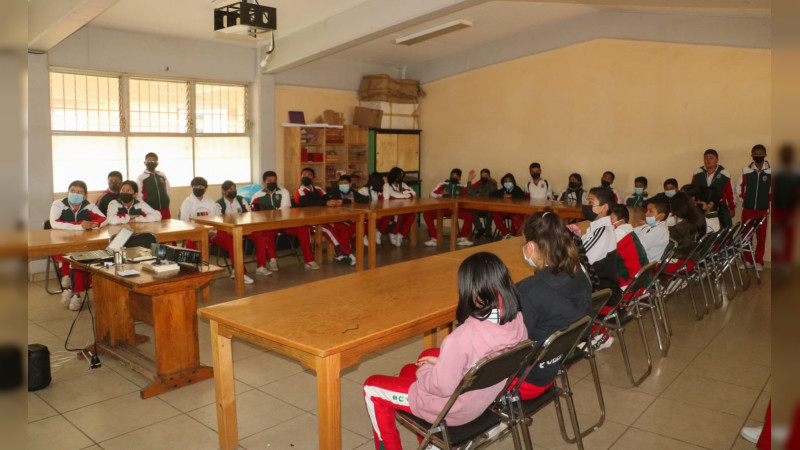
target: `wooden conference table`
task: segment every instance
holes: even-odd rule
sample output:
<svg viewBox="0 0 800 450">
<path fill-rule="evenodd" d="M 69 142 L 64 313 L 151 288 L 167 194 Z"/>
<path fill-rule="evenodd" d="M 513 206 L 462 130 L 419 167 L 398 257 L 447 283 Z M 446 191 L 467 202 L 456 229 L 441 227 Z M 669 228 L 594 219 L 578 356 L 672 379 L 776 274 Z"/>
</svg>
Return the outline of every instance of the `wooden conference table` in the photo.
<svg viewBox="0 0 800 450">
<path fill-rule="evenodd" d="M 200 315 L 210 320 L 214 375 L 220 447 L 225 450 L 238 446 L 238 436 L 232 353 L 232 337 L 240 338 L 296 359 L 303 365 L 316 371 L 317 384 L 319 445 L 324 449 L 341 448 L 341 420 L 340 371 L 357 363 L 362 356 L 423 333 L 425 348 L 437 345 L 437 330 L 441 327 L 449 327 L 455 319 L 457 300 L 457 270 L 464 257 L 479 251 L 493 251 L 507 263 L 514 279 L 519 280 L 534 272 L 521 256 L 522 237 L 369 270 L 241 299 L 200 309 Z M 343 292 L 347 292 L 348 302 L 335 301 Z"/>
<path fill-rule="evenodd" d="M 493 212 L 529 215 L 543 210 L 550 207 L 557 214 L 564 219 L 583 219 L 581 205 L 577 203 L 529 199 L 509 199 L 494 197 L 464 197 L 458 199 L 458 207 L 464 209 L 489 211 Z"/>
<path fill-rule="evenodd" d="M 207 217 L 190 217 L 197 224 L 207 225 L 232 235 L 234 244 L 234 252 L 233 259 L 238 262 L 234 266 L 236 294 L 244 294 L 243 262 L 243 236 L 247 235 L 256 231 L 277 230 L 296 227 L 321 225 L 334 222 L 353 221 L 356 227 L 356 255 L 363 255 L 363 213 L 359 210 L 342 207 L 315 206 L 309 207 L 250 212 L 238 214 Z M 317 263 L 322 263 L 322 231 L 315 233 L 315 256 Z M 362 270 L 363 266 L 362 257 L 357 257 L 356 270 Z"/>
</svg>

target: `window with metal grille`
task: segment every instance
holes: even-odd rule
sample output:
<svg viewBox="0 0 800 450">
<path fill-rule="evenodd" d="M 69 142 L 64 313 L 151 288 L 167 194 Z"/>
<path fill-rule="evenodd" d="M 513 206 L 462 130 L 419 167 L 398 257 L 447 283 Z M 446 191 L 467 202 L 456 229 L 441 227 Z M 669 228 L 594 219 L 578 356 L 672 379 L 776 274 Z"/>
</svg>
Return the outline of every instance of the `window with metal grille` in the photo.
<svg viewBox="0 0 800 450">
<path fill-rule="evenodd" d="M 246 130 L 247 111 L 246 104 L 246 90 L 244 86 L 238 86 L 207 84 L 196 83 L 195 92 L 195 109 L 197 133 L 208 134 L 244 134 Z"/>
<path fill-rule="evenodd" d="M 120 132 L 120 88 L 119 77 L 87 75 L 81 74 L 50 72 L 51 125 L 51 129 L 55 131 L 76 132 Z"/>
<path fill-rule="evenodd" d="M 130 132 L 135 133 L 189 133 L 189 89 L 190 83 L 169 81 L 138 79 L 133 78 L 128 80 L 130 120 Z"/>
</svg>

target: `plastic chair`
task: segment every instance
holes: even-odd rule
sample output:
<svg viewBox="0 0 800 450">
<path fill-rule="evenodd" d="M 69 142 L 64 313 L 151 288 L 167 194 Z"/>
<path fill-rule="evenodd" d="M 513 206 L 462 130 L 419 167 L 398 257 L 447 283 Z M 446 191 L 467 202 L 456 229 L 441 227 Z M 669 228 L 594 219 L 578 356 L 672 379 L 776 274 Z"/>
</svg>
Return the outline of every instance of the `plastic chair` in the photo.
<svg viewBox="0 0 800 450">
<path fill-rule="evenodd" d="M 47 258 L 47 261 L 45 275 L 45 289 L 48 294 L 52 295 L 59 294 L 63 293 L 64 288 L 61 284 L 61 278 L 59 274 L 59 270 L 58 263 L 54 255 L 52 255 Z M 58 285 L 58 290 L 50 290 L 50 271 L 51 265 L 54 271 Z M 50 220 L 45 220 L 43 224 L 43 229 L 48 230 L 53 229 L 51 225 Z"/>
<path fill-rule="evenodd" d="M 443 449 L 457 448 L 462 449 L 486 446 L 511 433 L 515 435 L 515 443 L 519 441 L 516 427 L 512 425 L 513 416 L 504 415 L 505 410 L 491 406 L 480 416 L 469 423 L 457 426 L 448 426 L 445 418 L 459 396 L 468 392 L 493 386 L 499 383 L 506 382 L 498 395 L 497 401 L 504 398 L 514 378 L 532 360 L 536 347 L 532 341 L 525 340 L 509 350 L 491 358 L 485 357 L 473 365 L 463 377 L 437 418 L 431 423 L 404 411 L 396 411 L 395 418 L 399 423 L 424 438 L 418 448 L 423 450 L 430 444 Z M 502 432 L 491 436 L 486 432 L 498 425 L 502 420 L 510 426 Z"/>
</svg>

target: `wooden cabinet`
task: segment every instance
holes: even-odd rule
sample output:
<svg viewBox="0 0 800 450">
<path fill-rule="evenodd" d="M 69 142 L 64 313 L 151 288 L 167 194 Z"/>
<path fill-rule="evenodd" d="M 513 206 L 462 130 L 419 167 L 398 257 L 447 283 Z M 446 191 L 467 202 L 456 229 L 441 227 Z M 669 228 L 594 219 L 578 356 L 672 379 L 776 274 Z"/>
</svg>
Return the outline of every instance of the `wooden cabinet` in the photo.
<svg viewBox="0 0 800 450">
<path fill-rule="evenodd" d="M 368 174 L 368 134 L 366 129 L 354 125 L 334 126 L 319 124 L 302 125 L 284 124 L 284 179 L 279 182 L 292 193 L 300 184 L 300 172 L 305 166 L 314 169 L 316 175 L 314 184 L 325 189 L 336 185 L 341 174 L 350 175 L 355 186 L 362 186 L 366 181 Z"/>
<path fill-rule="evenodd" d="M 394 167 L 401 167 L 406 173 L 406 183 L 419 192 L 420 182 L 419 178 L 420 168 L 420 130 L 374 129 L 370 129 L 370 171 L 387 172 Z"/>
</svg>

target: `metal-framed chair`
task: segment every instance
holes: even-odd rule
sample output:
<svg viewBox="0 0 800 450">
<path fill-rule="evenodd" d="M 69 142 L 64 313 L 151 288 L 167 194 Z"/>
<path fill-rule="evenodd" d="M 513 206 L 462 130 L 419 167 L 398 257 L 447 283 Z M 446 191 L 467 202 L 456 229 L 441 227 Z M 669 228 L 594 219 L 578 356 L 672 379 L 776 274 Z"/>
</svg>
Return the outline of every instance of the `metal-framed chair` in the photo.
<svg viewBox="0 0 800 450">
<path fill-rule="evenodd" d="M 715 233 L 709 233 L 703 236 L 698 242 L 695 247 L 676 269 L 671 271 L 664 269 L 660 275 L 666 283 L 662 290 L 664 302 L 673 294 L 680 290 L 684 285 L 689 293 L 694 313 L 697 320 L 701 320 L 708 311 L 709 307 L 708 299 L 706 295 L 703 278 L 706 278 L 709 284 L 709 290 L 712 290 L 710 275 L 708 271 L 702 270 L 700 266 L 692 261 L 701 261 L 710 250 L 714 243 L 722 233 L 726 232 L 726 230 L 721 230 Z M 691 286 L 696 283 L 700 284 L 704 300 L 704 309 L 702 312 L 698 310 L 697 303 Z"/>
<path fill-rule="evenodd" d="M 670 239 L 655 270 L 653 277 L 653 281 L 648 289 L 648 295 L 644 296 L 638 300 L 640 304 L 640 308 L 647 308 L 656 312 L 660 324 L 664 331 L 664 338 L 661 337 L 658 326 L 655 327 L 659 346 L 663 356 L 666 356 L 671 342 L 672 331 L 668 316 L 666 309 L 664 292 L 661 283 L 661 276 L 674 255 L 677 244 L 676 240 Z"/>
<path fill-rule="evenodd" d="M 748 222 L 750 226 L 745 225 L 745 229 L 742 233 L 740 240 L 736 244 L 736 249 L 740 256 L 743 263 L 745 262 L 744 255 L 745 253 L 749 253 L 752 261 L 753 261 L 753 269 L 755 272 L 758 284 L 761 284 L 760 272 L 757 265 L 755 263 L 755 249 L 752 243 L 752 238 L 760 227 L 763 226 L 767 219 L 767 216 L 759 216 L 761 217 L 750 219 Z M 748 276 L 748 289 L 749 287 L 749 271 L 745 270 Z"/>
<path fill-rule="evenodd" d="M 491 406 L 480 416 L 469 423 L 457 426 L 449 426 L 446 422 L 446 415 L 461 395 L 468 392 L 504 383 L 495 403 L 499 403 L 504 398 L 515 378 L 532 360 L 537 348 L 536 343 L 526 339 L 512 348 L 494 357 L 484 357 L 472 366 L 463 377 L 436 419 L 430 423 L 405 411 L 395 411 L 395 421 L 424 438 L 417 448 L 424 449 L 430 444 L 441 449 L 474 449 L 484 447 L 512 433 L 515 441 L 515 448 L 519 448 L 519 439 L 518 430 L 514 425 L 515 413 L 499 406 Z M 496 434 L 487 433 L 502 422 L 506 423 L 508 427 Z"/>
<path fill-rule="evenodd" d="M 45 274 L 45 289 L 48 294 L 53 295 L 63 293 L 64 289 L 63 285 L 61 283 L 61 277 L 59 271 L 59 267 L 55 255 L 47 256 L 47 260 Z M 50 290 L 50 269 L 52 265 L 58 286 L 58 290 Z M 44 221 L 43 225 L 43 229 L 46 230 L 52 229 L 52 227 L 49 219 Z"/>
<path fill-rule="evenodd" d="M 730 257 L 732 252 L 732 245 L 738 238 L 742 228 L 741 222 L 737 222 L 720 236 L 712 247 L 711 251 L 704 258 L 698 262 L 704 270 L 708 271 L 709 275 L 713 275 L 712 294 L 712 298 L 715 308 L 721 307 L 726 297 L 729 301 L 736 297 L 737 289 L 736 280 L 733 271 L 733 259 Z M 729 289 L 725 278 L 726 271 L 730 273 L 732 289 Z M 715 295 L 717 290 L 720 295 Z"/>
</svg>

